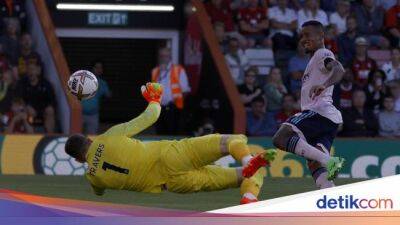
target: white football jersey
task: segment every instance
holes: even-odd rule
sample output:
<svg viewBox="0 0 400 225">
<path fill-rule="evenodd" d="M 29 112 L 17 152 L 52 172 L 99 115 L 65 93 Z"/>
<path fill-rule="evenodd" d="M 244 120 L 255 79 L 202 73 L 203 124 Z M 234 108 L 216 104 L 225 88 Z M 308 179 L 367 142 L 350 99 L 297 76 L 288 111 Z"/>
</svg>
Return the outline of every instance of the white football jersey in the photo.
<svg viewBox="0 0 400 225">
<path fill-rule="evenodd" d="M 301 99 L 301 111 L 310 110 L 316 112 L 321 115 L 325 117 L 338 124 L 343 122 L 342 120 L 342 116 L 339 110 L 337 110 L 333 103 L 332 97 L 334 86 L 331 86 L 325 89 L 320 95 L 316 97 L 312 100 L 310 96 L 310 90 L 313 86 L 318 85 L 322 85 L 332 75 L 332 71 L 328 71 L 325 67 L 324 61 L 326 58 L 330 58 L 335 59 L 334 54 L 330 50 L 325 48 L 321 48 L 314 53 L 307 66 L 302 78 Z"/>
</svg>

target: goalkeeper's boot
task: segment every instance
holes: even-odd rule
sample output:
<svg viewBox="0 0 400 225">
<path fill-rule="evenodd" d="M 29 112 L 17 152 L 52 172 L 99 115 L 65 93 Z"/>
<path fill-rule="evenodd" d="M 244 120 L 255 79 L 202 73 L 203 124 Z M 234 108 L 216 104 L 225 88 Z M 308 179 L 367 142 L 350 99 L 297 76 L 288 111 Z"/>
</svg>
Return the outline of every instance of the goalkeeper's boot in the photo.
<svg viewBox="0 0 400 225">
<path fill-rule="evenodd" d="M 331 157 L 327 164 L 327 169 L 328 173 L 327 175 L 327 179 L 331 181 L 335 179 L 337 176 L 339 172 L 342 168 L 344 164 L 345 160 L 344 158 L 336 157 Z"/>
<path fill-rule="evenodd" d="M 275 159 L 277 153 L 276 150 L 267 150 L 263 153 L 261 153 L 256 156 L 249 161 L 249 162 L 244 168 L 242 172 L 242 175 L 247 178 L 251 177 L 252 176 L 256 173 L 258 169 L 265 166 L 269 166 L 271 162 Z"/>
<path fill-rule="evenodd" d="M 246 204 L 257 202 L 259 201 L 256 199 L 251 199 L 244 196 L 243 196 L 241 200 L 240 199 L 240 203 L 241 205 Z"/>
</svg>

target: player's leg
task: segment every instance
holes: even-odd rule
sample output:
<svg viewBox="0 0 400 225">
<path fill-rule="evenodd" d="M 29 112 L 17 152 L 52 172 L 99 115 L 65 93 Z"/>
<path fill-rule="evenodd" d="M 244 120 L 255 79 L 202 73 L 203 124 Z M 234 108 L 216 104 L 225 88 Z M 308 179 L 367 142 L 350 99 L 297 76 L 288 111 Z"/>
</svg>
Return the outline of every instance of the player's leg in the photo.
<svg viewBox="0 0 400 225">
<path fill-rule="evenodd" d="M 273 161 L 276 155 L 276 151 L 272 150 L 263 151 L 254 157 L 251 153 L 250 147 L 247 143 L 247 137 L 243 135 L 222 135 L 221 142 L 221 148 L 222 154 L 230 154 L 236 161 L 240 161 L 244 167 L 242 172 L 243 176 L 248 178 L 252 176 L 256 173 L 259 168 L 268 165 L 272 161 Z"/>
<path fill-rule="evenodd" d="M 327 177 L 328 180 L 333 180 L 336 176 L 338 172 L 342 167 L 344 159 L 337 157 L 332 157 L 326 153 L 309 144 L 307 140 L 317 139 L 322 137 L 326 134 L 335 136 L 338 125 L 314 112 L 310 111 L 305 111 L 300 114 L 294 116 L 284 123 L 272 139 L 275 146 L 281 149 L 295 154 L 304 157 L 309 160 L 316 161 L 322 165 L 320 166 L 327 168 L 328 172 Z"/>
<path fill-rule="evenodd" d="M 266 168 L 262 167 L 257 170 L 257 171 L 252 177 L 248 178 L 244 178 L 242 184 L 241 182 L 240 192 L 242 196 L 242 198 L 240 202 L 240 204 L 246 204 L 259 201 L 258 200 L 258 196 L 260 192 L 261 188 L 263 184 L 264 178 L 266 175 Z"/>
<path fill-rule="evenodd" d="M 241 204 L 251 203 L 257 201 L 260 190 L 263 184 L 263 180 L 266 174 L 266 168 L 260 168 L 254 176 L 250 178 L 243 178 L 242 173 L 242 168 L 225 168 L 213 165 L 209 165 L 202 168 L 170 177 L 167 182 L 167 187 L 169 191 L 179 193 L 189 193 L 203 191 L 216 191 L 231 188 L 235 188 L 240 186 L 240 190 L 242 197 Z"/>
<path fill-rule="evenodd" d="M 178 146 L 182 149 L 181 153 L 187 155 L 188 158 L 193 165 L 193 169 L 197 169 L 210 164 L 214 162 L 220 158 L 229 154 L 233 156 L 237 160 L 243 163 L 243 164 L 247 164 L 251 157 L 250 151 L 247 145 L 247 137 L 243 135 L 228 135 L 213 134 L 199 137 L 185 139 L 179 142 L 177 146 Z"/>
<path fill-rule="evenodd" d="M 317 188 L 321 189 L 333 187 L 335 186 L 333 182 L 327 179 L 328 176 L 328 172 L 325 166 L 324 168 L 320 163 L 316 161 L 308 160 L 307 163 L 308 168 L 316 184 Z M 318 143 L 315 145 L 319 150 L 328 154 L 330 154 L 331 141 L 325 138 L 318 140 Z"/>
<path fill-rule="evenodd" d="M 273 138 L 273 144 L 278 148 L 285 151 L 290 152 L 305 158 L 319 162 L 322 166 L 326 167 L 328 162 L 330 159 L 330 155 L 323 152 L 314 147 L 307 142 L 307 138 L 313 138 L 312 136 L 318 135 L 318 129 L 320 125 L 315 123 L 310 119 L 315 113 L 311 111 L 305 111 L 297 115 L 296 115 L 283 124 L 281 126 Z"/>
<path fill-rule="evenodd" d="M 243 135 L 228 135 L 212 134 L 199 137 L 183 139 L 179 141 L 175 141 L 167 150 L 165 154 L 163 154 L 162 161 L 168 174 L 173 175 L 188 171 L 199 169 L 216 161 L 227 154 L 231 153 L 235 159 L 243 162 L 251 155 L 247 143 L 247 138 Z"/>
<path fill-rule="evenodd" d="M 239 187 L 242 181 L 241 172 L 241 168 L 227 168 L 211 165 L 200 168 L 171 176 L 170 176 L 166 184 L 168 191 L 179 193 L 189 193 L 203 191 L 214 191 L 226 189 Z"/>
</svg>

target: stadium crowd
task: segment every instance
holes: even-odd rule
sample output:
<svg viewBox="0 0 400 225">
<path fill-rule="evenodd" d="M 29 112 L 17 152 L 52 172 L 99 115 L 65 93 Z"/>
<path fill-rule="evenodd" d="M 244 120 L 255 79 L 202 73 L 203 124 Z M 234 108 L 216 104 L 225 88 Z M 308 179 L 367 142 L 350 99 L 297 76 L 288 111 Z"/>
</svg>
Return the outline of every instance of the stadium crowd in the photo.
<svg viewBox="0 0 400 225">
<path fill-rule="evenodd" d="M 344 123 L 340 128 L 339 135 L 347 137 L 373 137 L 377 136 L 392 137 L 400 137 L 400 0 L 273 0 L 205 0 L 206 9 L 213 24 L 232 75 L 247 111 L 247 134 L 251 136 L 272 136 L 281 123 L 300 110 L 299 100 L 302 76 L 309 59 L 300 45 L 297 45 L 299 39 L 298 32 L 302 24 L 309 20 L 319 20 L 325 27 L 325 46 L 333 52 L 346 69 L 346 74 L 342 81 L 334 88 L 334 104 L 342 111 Z M 268 49 L 264 53 L 272 52 L 274 62 L 267 72 L 251 59 L 252 49 Z"/>
<path fill-rule="evenodd" d="M 400 0 L 224 0 L 204 0 L 205 5 L 233 79 L 236 84 L 247 113 L 247 135 L 252 136 L 271 136 L 286 119 L 300 111 L 299 102 L 302 76 L 308 62 L 309 57 L 298 43 L 298 32 L 303 22 L 316 19 L 325 25 L 325 44 L 337 57 L 347 70 L 342 82 L 334 88 L 334 104 L 342 111 L 344 123 L 340 128 L 339 135 L 348 137 L 367 136 L 400 137 Z M 27 19 L 23 0 L 0 1 L 0 131 L 11 133 L 31 133 L 44 132 L 51 133 L 59 131 L 57 119 L 55 115 L 56 103 L 52 86 L 43 75 L 42 57 L 35 51 L 32 37 L 26 30 Z M 165 112 L 156 130 L 161 134 L 174 134 L 176 117 L 181 114 L 182 102 L 190 91 L 197 90 L 196 86 L 189 86 L 184 68 L 170 63 L 170 53 L 165 49 L 159 52 L 159 64 L 152 73 L 152 81 L 160 80 L 164 83 L 169 93 L 162 104 Z M 112 97 L 106 82 L 102 82 L 102 91 L 97 97 L 83 104 L 84 126 L 86 133 L 95 134 L 98 130 L 100 101 L 102 97 Z M 216 131 L 211 118 L 204 118 L 204 121 L 193 134 L 200 135 Z M 92 71 L 99 77 L 103 75 L 103 62 L 98 60 L 93 63 Z M 180 76 L 182 90 L 173 90 L 173 76 Z M 261 63 L 253 58 L 258 49 L 262 59 L 272 59 L 272 64 Z M 207 104 L 218 109 L 218 102 L 211 101 Z M 168 77 L 163 76 L 174 67 Z"/>
<path fill-rule="evenodd" d="M 55 115 L 56 103 L 54 97 L 54 91 L 51 84 L 47 81 L 43 75 L 43 68 L 41 56 L 35 51 L 33 40 L 26 28 L 27 20 L 25 9 L 25 2 L 21 0 L 5 0 L 0 2 L 0 131 L 8 133 L 54 133 L 56 130 L 56 120 Z"/>
</svg>

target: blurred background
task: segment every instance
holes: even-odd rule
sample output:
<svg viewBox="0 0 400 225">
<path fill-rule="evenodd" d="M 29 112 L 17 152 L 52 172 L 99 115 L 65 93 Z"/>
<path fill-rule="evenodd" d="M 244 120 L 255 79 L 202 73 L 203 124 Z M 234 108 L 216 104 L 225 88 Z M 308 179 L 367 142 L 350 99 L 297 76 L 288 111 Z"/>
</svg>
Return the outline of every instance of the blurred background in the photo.
<svg viewBox="0 0 400 225">
<path fill-rule="evenodd" d="M 0 121 L 2 152 L 2 172 L 13 174 L 45 173 L 68 174 L 83 174 L 82 167 L 66 158 L 62 150 L 66 135 L 77 132 L 93 135 L 102 133 L 112 125 L 130 120 L 141 113 L 147 104 L 140 95 L 140 85 L 150 81 L 161 82 L 165 88 L 160 119 L 154 126 L 142 133 L 158 139 L 162 136 L 195 136 L 213 133 L 243 133 L 255 138 L 255 142 L 266 147 L 272 147 L 269 139 L 283 122 L 300 110 L 299 101 L 302 75 L 309 60 L 302 47 L 298 45 L 298 32 L 302 24 L 309 20 L 319 20 L 325 27 L 325 44 L 346 68 L 346 75 L 334 89 L 334 104 L 343 112 L 344 122 L 337 135 L 348 138 L 336 141 L 337 153 L 349 154 L 350 162 L 343 176 L 371 178 L 400 173 L 399 139 L 400 131 L 400 0 L 187 0 L 90 0 L 86 1 L 72 0 L 0 0 Z M 100 89 L 94 98 L 80 102 L 67 92 L 66 83 L 70 74 L 79 69 L 91 70 L 100 80 Z M 14 158 L 29 164 L 29 170 L 13 167 Z M 297 167 L 279 170 L 280 175 L 289 176 Z M 58 161 L 66 162 L 57 173 L 53 168 Z M 30 156 L 20 156 L 28 151 Z M 221 164 L 233 163 L 228 160 Z"/>
</svg>

